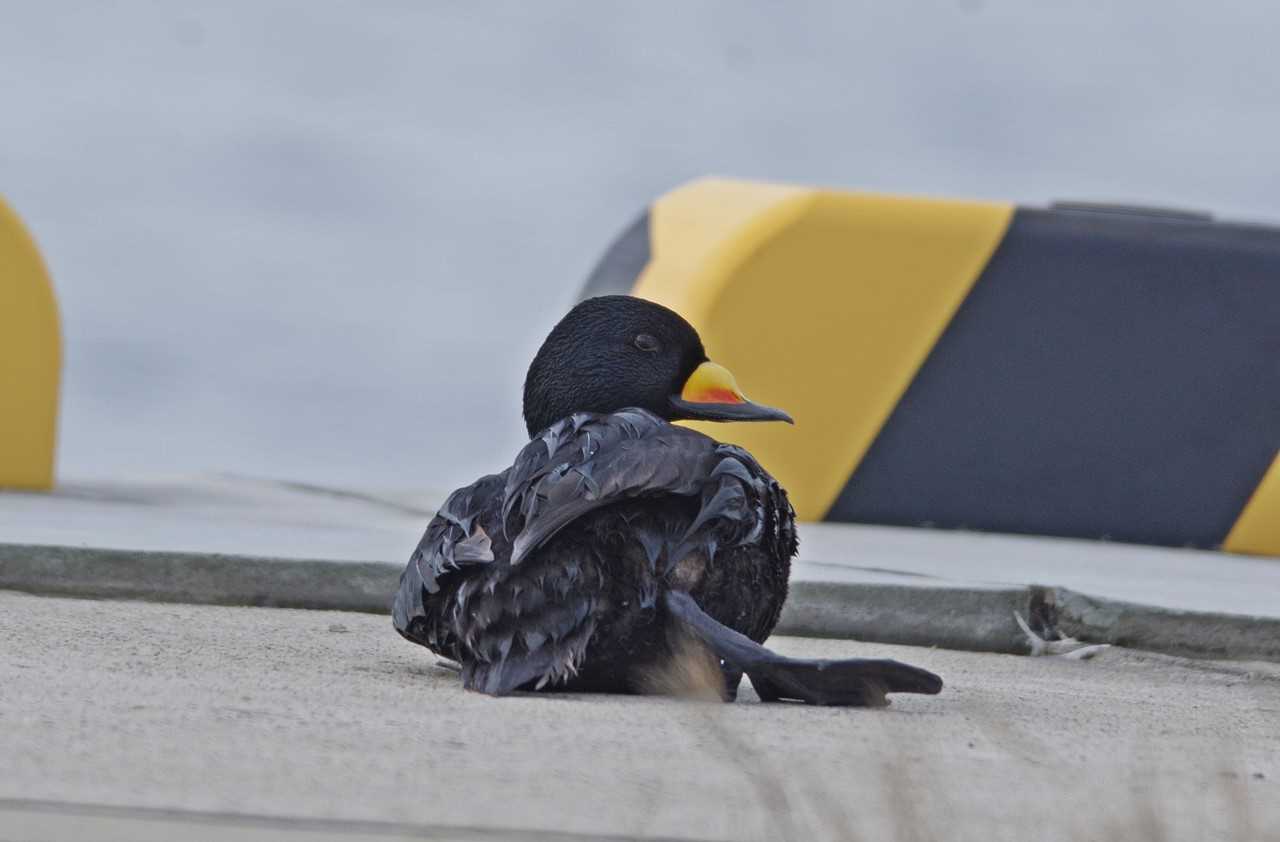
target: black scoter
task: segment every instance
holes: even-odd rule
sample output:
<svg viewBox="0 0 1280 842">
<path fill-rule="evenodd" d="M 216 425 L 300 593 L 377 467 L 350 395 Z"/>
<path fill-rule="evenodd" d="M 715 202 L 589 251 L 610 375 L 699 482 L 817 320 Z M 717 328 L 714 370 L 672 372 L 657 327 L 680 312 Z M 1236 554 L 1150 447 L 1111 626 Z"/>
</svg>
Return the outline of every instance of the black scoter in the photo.
<svg viewBox="0 0 1280 842">
<path fill-rule="evenodd" d="M 763 701 L 796 700 L 814 704 L 877 705 L 888 692 L 938 693 L 943 682 L 930 672 L 888 659 L 803 660 L 779 656 L 761 645 L 775 627 L 787 592 L 791 560 L 797 549 L 794 513 L 783 488 L 747 451 L 670 422 L 686 419 L 722 421 L 792 421 L 785 412 L 746 400 L 729 371 L 709 360 L 696 330 L 678 314 L 657 304 L 629 296 L 602 296 L 578 303 L 553 329 L 533 360 L 524 386 L 523 411 L 530 440 L 509 468 L 451 493 L 429 525 L 401 577 L 392 612 L 398 633 L 459 664 L 464 687 L 494 695 L 537 689 L 636 692 L 649 672 L 678 656 L 681 641 L 695 641 L 713 656 L 726 681 L 722 697 L 732 699 L 744 672 Z"/>
</svg>

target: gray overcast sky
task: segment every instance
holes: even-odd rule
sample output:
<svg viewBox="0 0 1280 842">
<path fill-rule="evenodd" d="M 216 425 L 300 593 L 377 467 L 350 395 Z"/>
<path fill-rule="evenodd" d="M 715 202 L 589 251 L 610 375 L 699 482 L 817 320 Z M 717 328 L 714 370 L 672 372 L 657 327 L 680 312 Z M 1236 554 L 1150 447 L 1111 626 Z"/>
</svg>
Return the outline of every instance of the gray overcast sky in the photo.
<svg viewBox="0 0 1280 842">
<path fill-rule="evenodd" d="M 0 191 L 29 222 L 56 277 L 67 348 L 60 458 L 63 477 L 136 476 L 218 470 L 372 487 L 450 487 L 507 464 L 522 440 L 518 390 L 527 361 L 613 235 L 652 198 L 688 178 L 712 173 L 879 190 L 1042 203 L 1055 198 L 1118 200 L 1208 209 L 1227 217 L 1280 222 L 1280 6 L 1268 3 L 855 2 L 833 3 L 288 3 L 259 1 L 212 4 L 61 2 L 9 4 L 0 31 Z"/>
</svg>

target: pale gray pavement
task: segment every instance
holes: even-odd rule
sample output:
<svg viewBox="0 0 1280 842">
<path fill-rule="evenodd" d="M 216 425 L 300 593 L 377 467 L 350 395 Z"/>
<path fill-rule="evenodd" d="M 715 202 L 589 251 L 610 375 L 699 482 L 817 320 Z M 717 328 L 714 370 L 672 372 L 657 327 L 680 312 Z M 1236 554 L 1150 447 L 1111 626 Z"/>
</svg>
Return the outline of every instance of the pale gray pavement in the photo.
<svg viewBox="0 0 1280 842">
<path fill-rule="evenodd" d="M 801 548 L 781 629 L 797 633 L 991 651 L 1024 651 L 1024 640 L 1013 620 L 1013 611 L 1028 614 L 1036 603 L 1053 602 L 1063 631 L 1082 638 L 1172 653 L 1216 657 L 1280 659 L 1280 560 L 1190 550 L 960 532 L 828 524 L 801 524 Z M 54 494 L 0 493 L 0 587 L 50 594 L 144 598 L 184 602 L 273 605 L 385 611 L 399 572 L 443 494 L 350 491 L 223 475 L 105 483 L 63 482 Z"/>
<path fill-rule="evenodd" d="M 497 700 L 468 693 L 424 651 L 397 638 L 385 617 L 354 613 L 79 600 L 0 594 L 0 840 L 62 838 L 88 820 L 106 838 L 287 838 L 404 837 L 495 838 L 462 833 L 465 828 L 713 839 L 1276 839 L 1280 821 L 1280 669 L 1272 665 L 1213 664 L 1112 649 L 1087 662 L 859 644 L 835 640 L 774 639 L 781 651 L 816 656 L 891 655 L 938 671 L 948 684 L 938 697 L 900 697 L 885 711 L 758 704 L 748 689 L 734 706 L 651 698 L 588 696 L 521 696 Z M 86 804 L 167 810 L 161 814 L 84 812 Z M 295 824 L 243 817 L 306 817 Z"/>
<path fill-rule="evenodd" d="M 54 495 L 0 492 L 0 542 L 50 544 L 121 549 L 233 554 L 311 560 L 404 563 L 445 492 L 368 492 L 226 475 L 109 482 L 62 482 Z M 1280 618 L 1280 560 L 1204 551 L 952 531 L 803 523 L 796 580 L 931 587 L 959 584 L 997 588 L 1033 584 L 1058 586 L 1098 596 L 1174 609 Z"/>
</svg>

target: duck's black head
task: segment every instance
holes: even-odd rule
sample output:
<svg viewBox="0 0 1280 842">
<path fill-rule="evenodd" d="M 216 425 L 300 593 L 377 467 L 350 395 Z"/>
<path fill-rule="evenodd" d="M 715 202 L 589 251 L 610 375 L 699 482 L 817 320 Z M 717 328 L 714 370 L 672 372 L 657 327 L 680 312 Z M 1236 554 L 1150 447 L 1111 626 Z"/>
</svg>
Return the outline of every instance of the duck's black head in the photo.
<svg viewBox="0 0 1280 842">
<path fill-rule="evenodd" d="M 524 388 L 524 416 L 530 437 L 571 413 L 582 411 L 606 413 L 629 407 L 644 408 L 668 420 L 695 419 L 726 421 L 792 421 L 786 412 L 752 403 L 744 397 L 727 369 L 710 362 L 695 329 L 672 309 L 631 296 L 603 296 L 585 300 L 573 308 L 552 330 L 530 365 Z"/>
</svg>

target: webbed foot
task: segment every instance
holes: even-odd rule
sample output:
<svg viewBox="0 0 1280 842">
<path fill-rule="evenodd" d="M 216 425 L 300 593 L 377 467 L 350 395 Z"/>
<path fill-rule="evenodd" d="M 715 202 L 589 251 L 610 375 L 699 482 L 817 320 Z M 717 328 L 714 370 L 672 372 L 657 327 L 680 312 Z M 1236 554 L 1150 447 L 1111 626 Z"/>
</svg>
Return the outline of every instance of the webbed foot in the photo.
<svg viewBox="0 0 1280 842">
<path fill-rule="evenodd" d="M 796 700 L 812 705 L 881 707 L 888 704 L 887 694 L 897 692 L 937 694 L 943 687 L 942 679 L 929 671 L 890 659 L 801 660 L 775 655 L 776 660 L 761 663 L 748 670 L 748 676 L 762 701 Z"/>
</svg>

